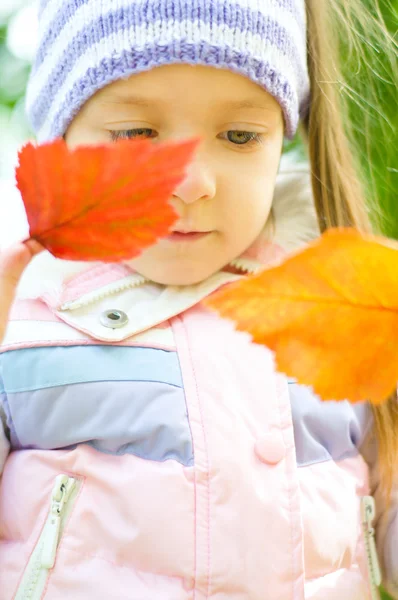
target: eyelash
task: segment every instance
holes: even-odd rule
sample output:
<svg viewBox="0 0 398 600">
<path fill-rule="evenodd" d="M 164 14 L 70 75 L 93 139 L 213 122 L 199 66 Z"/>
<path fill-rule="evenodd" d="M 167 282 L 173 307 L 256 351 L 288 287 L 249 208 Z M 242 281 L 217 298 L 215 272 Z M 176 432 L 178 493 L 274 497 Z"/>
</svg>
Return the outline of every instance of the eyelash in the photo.
<svg viewBox="0 0 398 600">
<path fill-rule="evenodd" d="M 242 144 L 236 144 L 233 142 L 231 142 L 234 146 L 247 148 L 257 144 L 258 145 L 262 144 L 263 139 L 263 135 L 258 133 L 239 130 L 230 130 L 226 133 L 236 133 L 245 134 L 250 137 L 247 142 Z M 135 132 L 153 132 L 154 130 L 150 128 L 136 128 L 134 129 L 125 130 L 115 131 L 117 130 L 110 131 L 112 141 L 116 141 L 122 139 L 134 139 L 141 136 L 131 136 L 127 135 Z"/>
</svg>

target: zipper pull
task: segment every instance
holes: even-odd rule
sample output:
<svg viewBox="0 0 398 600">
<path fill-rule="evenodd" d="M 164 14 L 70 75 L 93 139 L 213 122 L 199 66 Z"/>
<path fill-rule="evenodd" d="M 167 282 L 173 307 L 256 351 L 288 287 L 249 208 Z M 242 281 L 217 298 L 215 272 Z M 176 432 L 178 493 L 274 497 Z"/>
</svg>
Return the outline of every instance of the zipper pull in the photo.
<svg viewBox="0 0 398 600">
<path fill-rule="evenodd" d="M 365 538 L 365 547 L 367 555 L 369 575 L 373 590 L 381 585 L 382 579 L 377 552 L 375 540 L 375 531 L 372 525 L 376 514 L 375 505 L 375 499 L 371 496 L 363 496 L 361 502 L 361 514 L 362 522 Z"/>
<path fill-rule="evenodd" d="M 45 526 L 43 538 L 43 543 L 41 555 L 41 566 L 47 569 L 53 568 L 55 562 L 56 552 L 58 544 L 62 512 L 76 483 L 75 479 L 63 474 L 56 476 L 55 483 L 52 492 L 49 516 Z"/>
</svg>

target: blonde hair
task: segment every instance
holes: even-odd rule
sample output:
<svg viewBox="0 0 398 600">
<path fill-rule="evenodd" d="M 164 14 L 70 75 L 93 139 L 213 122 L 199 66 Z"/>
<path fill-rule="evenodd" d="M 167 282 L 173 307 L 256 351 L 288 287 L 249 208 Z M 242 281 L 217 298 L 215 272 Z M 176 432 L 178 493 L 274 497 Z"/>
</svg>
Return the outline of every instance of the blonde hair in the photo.
<svg viewBox="0 0 398 600">
<path fill-rule="evenodd" d="M 376 192 L 374 184 L 370 186 L 360 162 L 370 160 L 369 146 L 366 155 L 354 141 L 353 128 L 349 116 L 348 99 L 354 99 L 362 110 L 365 130 L 372 118 L 367 109 L 371 106 L 376 107 L 376 111 L 382 119 L 376 90 L 377 62 L 382 58 L 394 77 L 397 72 L 397 44 L 389 32 L 382 15 L 378 0 L 372 0 L 372 14 L 362 0 L 306 0 L 308 24 L 308 59 L 311 82 L 311 107 L 308 117 L 301 123 L 299 131 L 308 151 L 310 162 L 313 194 L 321 232 L 333 226 L 352 226 L 363 232 L 380 232 L 380 213 L 374 200 Z M 377 439 L 379 466 L 382 479 L 381 487 L 389 500 L 394 474 L 398 465 L 398 400 L 396 391 L 383 405 L 372 407 Z M 353 56 L 365 70 L 367 80 L 361 95 L 349 85 L 348 78 L 343 76 L 343 67 L 341 62 L 342 44 L 346 46 L 347 55 L 343 57 L 351 61 Z M 375 49 L 373 62 L 369 61 L 364 49 L 364 44 Z M 392 127 L 387 119 L 383 119 L 384 127 Z M 397 89 L 398 81 L 389 82 Z"/>
</svg>

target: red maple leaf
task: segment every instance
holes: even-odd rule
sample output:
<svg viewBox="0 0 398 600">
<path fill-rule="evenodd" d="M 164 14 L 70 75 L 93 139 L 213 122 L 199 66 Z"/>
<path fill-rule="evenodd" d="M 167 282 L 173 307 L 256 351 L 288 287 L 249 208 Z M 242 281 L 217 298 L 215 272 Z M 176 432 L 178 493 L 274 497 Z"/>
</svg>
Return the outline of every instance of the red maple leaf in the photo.
<svg viewBox="0 0 398 600">
<path fill-rule="evenodd" d="M 177 219 L 177 215 L 169 202 L 174 189 L 184 178 L 185 170 L 200 140 L 196 139 L 180 142 L 154 144 L 148 140 L 123 140 L 116 143 L 98 146 L 81 146 L 71 151 L 62 139 L 38 146 L 29 143 L 19 152 L 19 165 L 16 171 L 17 185 L 22 195 L 30 230 L 30 238 L 38 241 L 55 256 L 63 259 L 111 262 L 130 259 L 136 256 L 144 249 L 166 235 Z"/>
</svg>

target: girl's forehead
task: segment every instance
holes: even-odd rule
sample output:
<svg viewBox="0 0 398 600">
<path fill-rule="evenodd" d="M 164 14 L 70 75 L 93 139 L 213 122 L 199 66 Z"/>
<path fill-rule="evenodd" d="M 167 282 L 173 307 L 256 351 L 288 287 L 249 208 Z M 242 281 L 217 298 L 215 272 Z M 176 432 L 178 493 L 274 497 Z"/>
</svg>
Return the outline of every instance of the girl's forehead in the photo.
<svg viewBox="0 0 398 600">
<path fill-rule="evenodd" d="M 95 94 L 95 99 L 102 102 L 127 103 L 143 108 L 149 107 L 150 104 L 182 103 L 186 102 L 203 103 L 207 105 L 235 108 L 266 109 L 280 112 L 280 105 L 266 90 L 246 77 L 228 70 L 209 66 L 194 66 L 187 64 L 163 65 L 138 74 L 132 75 L 128 78 L 117 80 L 108 85 Z"/>
</svg>

